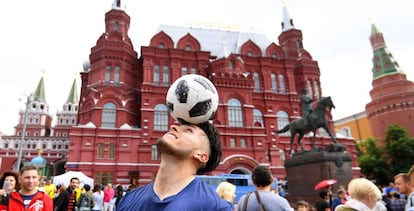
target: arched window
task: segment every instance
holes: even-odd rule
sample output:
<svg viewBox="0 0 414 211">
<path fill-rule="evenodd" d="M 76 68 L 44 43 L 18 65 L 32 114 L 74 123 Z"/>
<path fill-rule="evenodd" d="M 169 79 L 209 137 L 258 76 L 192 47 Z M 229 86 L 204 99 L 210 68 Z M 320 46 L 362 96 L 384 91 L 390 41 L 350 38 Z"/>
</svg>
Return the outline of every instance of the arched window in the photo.
<svg viewBox="0 0 414 211">
<path fill-rule="evenodd" d="M 106 103 L 103 107 L 102 116 L 102 121 L 101 126 L 104 127 L 115 127 L 116 125 L 116 106 L 114 103 L 108 102 L 110 103 Z"/>
<path fill-rule="evenodd" d="M 111 66 L 109 65 L 107 65 L 105 69 L 105 85 L 109 85 L 110 81 L 111 70 Z"/>
<path fill-rule="evenodd" d="M 117 31 L 119 31 L 119 23 L 120 22 L 116 21 L 114 26 L 114 30 Z"/>
<path fill-rule="evenodd" d="M 183 76 L 187 74 L 187 67 L 182 67 L 181 70 L 181 75 Z"/>
<path fill-rule="evenodd" d="M 169 84 L 169 67 L 165 65 L 163 68 L 163 86 L 168 86 Z"/>
<path fill-rule="evenodd" d="M 163 104 L 157 104 L 154 109 L 154 130 L 165 131 L 169 130 L 168 129 L 168 111 L 167 107 Z"/>
<path fill-rule="evenodd" d="M 285 94 L 286 94 L 286 89 L 285 84 L 284 77 L 281 73 L 279 76 L 280 93 Z"/>
<path fill-rule="evenodd" d="M 158 152 L 157 147 L 156 145 L 152 145 L 151 148 L 151 160 L 157 160 L 158 158 Z"/>
<path fill-rule="evenodd" d="M 318 82 L 316 81 L 314 81 L 314 86 L 315 98 L 318 99 L 320 98 L 319 89 Z"/>
<path fill-rule="evenodd" d="M 115 66 L 114 77 L 114 86 L 118 86 L 120 81 L 120 68 L 119 66 Z"/>
<path fill-rule="evenodd" d="M 97 158 L 103 158 L 104 156 L 104 144 L 103 143 L 99 143 L 98 145 L 97 154 Z"/>
<path fill-rule="evenodd" d="M 228 66 L 228 67 L 230 71 L 233 70 L 234 66 L 233 62 L 231 61 L 229 61 Z"/>
<path fill-rule="evenodd" d="M 159 86 L 160 82 L 160 69 L 159 65 L 155 65 L 154 68 L 153 82 L 155 86 Z"/>
<path fill-rule="evenodd" d="M 109 146 L 109 158 L 113 159 L 114 157 L 115 159 L 115 144 L 113 143 L 112 142 Z"/>
<path fill-rule="evenodd" d="M 228 114 L 229 126 L 238 127 L 243 127 L 243 123 L 242 108 L 240 101 L 236 99 L 233 98 L 228 101 Z"/>
<path fill-rule="evenodd" d="M 289 124 L 289 120 L 288 115 L 285 111 L 278 111 L 277 114 L 277 124 L 278 130 L 279 130 L 283 128 L 287 125 Z M 287 132 L 279 134 L 281 136 L 289 136 L 290 134 L 288 130 Z"/>
<path fill-rule="evenodd" d="M 349 127 L 344 127 L 342 128 L 341 129 L 341 134 L 347 137 L 352 137 L 351 131 Z"/>
<path fill-rule="evenodd" d="M 260 92 L 261 90 L 260 85 L 260 81 L 258 73 L 254 73 L 253 76 L 255 88 L 254 91 L 256 92 Z"/>
<path fill-rule="evenodd" d="M 313 98 L 313 92 L 312 88 L 311 81 L 308 80 L 307 82 L 307 86 L 308 96 L 312 98 Z"/>
<path fill-rule="evenodd" d="M 197 68 L 193 67 L 190 69 L 191 73 L 192 74 L 196 74 L 196 69 Z"/>
<path fill-rule="evenodd" d="M 272 91 L 273 93 L 277 93 L 277 84 L 276 75 L 272 73 L 271 75 L 271 79 Z"/>
<path fill-rule="evenodd" d="M 254 109 L 253 112 L 253 126 L 258 127 L 263 127 L 264 123 L 263 125 L 263 115 L 261 111 L 257 109 Z"/>
</svg>

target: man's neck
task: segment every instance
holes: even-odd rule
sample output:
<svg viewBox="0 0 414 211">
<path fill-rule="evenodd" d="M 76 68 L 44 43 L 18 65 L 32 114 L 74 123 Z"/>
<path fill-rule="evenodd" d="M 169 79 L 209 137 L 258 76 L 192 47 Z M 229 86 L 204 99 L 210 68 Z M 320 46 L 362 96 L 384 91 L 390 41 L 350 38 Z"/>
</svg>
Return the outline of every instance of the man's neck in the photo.
<svg viewBox="0 0 414 211">
<path fill-rule="evenodd" d="M 265 191 L 270 191 L 271 190 L 271 186 L 269 185 L 270 186 L 260 187 L 256 187 L 256 190 Z"/>
<path fill-rule="evenodd" d="M 31 190 L 26 190 L 23 189 L 19 190 L 19 193 L 25 196 L 29 196 L 34 194 L 38 192 L 37 189 Z"/>
<path fill-rule="evenodd" d="M 196 169 L 187 163 L 183 162 L 176 161 L 170 162 L 166 162 L 162 160 L 154 182 L 154 191 L 162 201 L 166 197 L 174 195 L 178 193 L 188 185 L 195 177 Z"/>
</svg>

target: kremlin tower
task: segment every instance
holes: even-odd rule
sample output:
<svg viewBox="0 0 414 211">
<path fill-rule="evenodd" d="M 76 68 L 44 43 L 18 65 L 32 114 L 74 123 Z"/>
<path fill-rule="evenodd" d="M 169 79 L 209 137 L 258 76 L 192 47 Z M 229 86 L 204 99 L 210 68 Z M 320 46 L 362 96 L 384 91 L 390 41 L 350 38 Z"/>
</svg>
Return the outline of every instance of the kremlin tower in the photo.
<svg viewBox="0 0 414 211">
<path fill-rule="evenodd" d="M 366 106 L 367 117 L 370 123 L 373 137 L 378 138 L 383 140 L 385 136 L 386 131 L 390 125 L 398 125 L 407 129 L 409 136 L 414 136 L 414 82 L 407 80 L 407 79 L 405 74 L 391 54 L 386 45 L 383 35 L 374 24 L 372 24 L 370 40 L 373 51 L 373 65 L 372 72 L 373 76 L 372 85 L 372 90 L 370 91 L 371 101 Z"/>
</svg>

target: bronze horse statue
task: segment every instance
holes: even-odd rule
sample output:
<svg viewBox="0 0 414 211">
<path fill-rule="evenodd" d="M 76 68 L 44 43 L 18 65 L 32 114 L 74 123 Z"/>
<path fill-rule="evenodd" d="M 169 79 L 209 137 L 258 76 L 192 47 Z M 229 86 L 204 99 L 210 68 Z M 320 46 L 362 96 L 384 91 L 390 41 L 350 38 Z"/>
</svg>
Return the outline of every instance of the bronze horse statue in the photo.
<svg viewBox="0 0 414 211">
<path fill-rule="evenodd" d="M 322 97 L 319 101 L 315 109 L 309 114 L 304 119 L 304 117 L 296 119 L 291 122 L 283 128 L 274 132 L 278 133 L 282 133 L 286 132 L 290 130 L 291 139 L 290 142 L 290 150 L 289 154 L 292 155 L 292 148 L 295 135 L 298 133 L 298 137 L 297 141 L 300 146 L 302 151 L 306 151 L 303 146 L 301 142 L 302 139 L 305 134 L 312 131 L 313 135 L 311 145 L 312 145 L 312 149 L 316 149 L 315 144 L 315 140 L 316 130 L 322 127 L 328 134 L 336 144 L 338 143 L 335 136 L 332 135 L 326 117 L 326 109 L 329 108 L 329 110 L 336 107 L 335 106 L 332 101 L 331 97 Z"/>
</svg>

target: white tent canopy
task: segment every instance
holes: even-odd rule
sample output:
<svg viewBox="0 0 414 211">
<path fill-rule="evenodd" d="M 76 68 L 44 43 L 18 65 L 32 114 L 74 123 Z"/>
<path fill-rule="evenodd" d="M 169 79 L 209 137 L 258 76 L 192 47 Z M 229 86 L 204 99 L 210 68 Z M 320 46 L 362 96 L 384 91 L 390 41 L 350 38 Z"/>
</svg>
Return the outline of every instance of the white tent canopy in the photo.
<svg viewBox="0 0 414 211">
<path fill-rule="evenodd" d="M 65 173 L 54 177 L 53 180 L 53 184 L 58 185 L 64 184 L 67 188 L 70 182 L 71 178 L 75 177 L 78 178 L 81 184 L 87 184 L 93 187 L 94 183 L 93 179 L 87 176 L 83 173 L 80 171 L 69 171 Z"/>
</svg>

